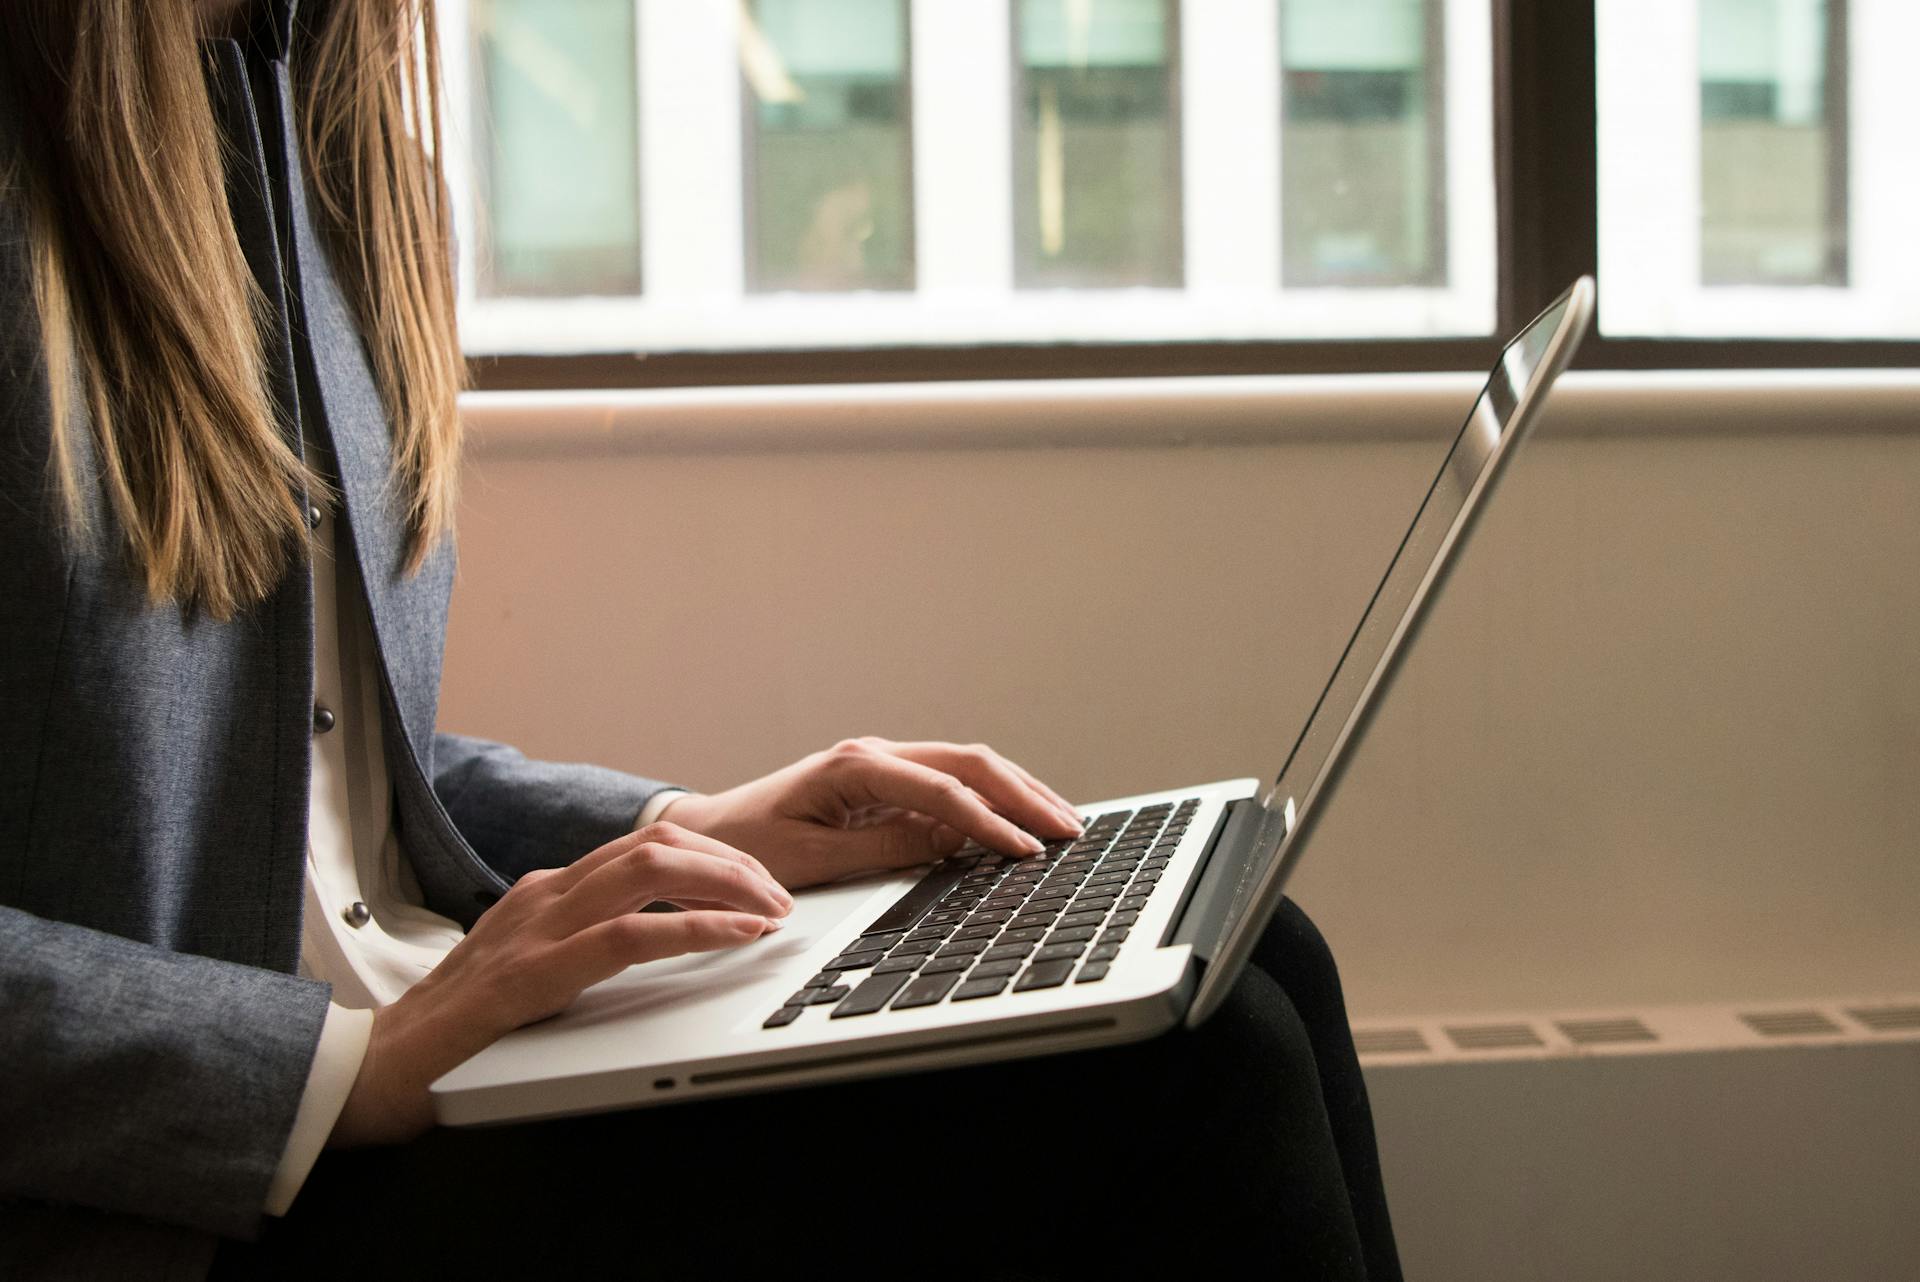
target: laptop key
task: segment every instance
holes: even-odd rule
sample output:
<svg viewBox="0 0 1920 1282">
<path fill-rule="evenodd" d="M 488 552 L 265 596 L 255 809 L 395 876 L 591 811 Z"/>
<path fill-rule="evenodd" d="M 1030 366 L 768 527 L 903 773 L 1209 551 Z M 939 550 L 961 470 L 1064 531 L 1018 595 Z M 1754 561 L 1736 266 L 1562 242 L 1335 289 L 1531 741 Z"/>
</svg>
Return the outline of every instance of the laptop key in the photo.
<svg viewBox="0 0 1920 1282">
<path fill-rule="evenodd" d="M 999 933 L 999 927 L 989 923 L 971 926 L 964 926 L 951 937 L 957 942 L 973 939 L 990 939 Z"/>
<path fill-rule="evenodd" d="M 958 1002 L 998 995 L 1006 988 L 1008 981 L 1004 976 L 992 978 L 971 978 L 960 985 L 952 994 L 952 1000 Z"/>
<path fill-rule="evenodd" d="M 805 990 L 809 998 L 806 1004 L 817 1005 L 830 1004 L 840 1001 L 848 995 L 851 989 L 845 985 L 838 985 L 827 988 Z M 788 1005 L 800 1004 L 789 998 Z"/>
<path fill-rule="evenodd" d="M 826 963 L 824 969 L 837 971 L 865 969 L 880 960 L 883 954 L 876 949 L 851 953 L 845 953 Z"/>
<path fill-rule="evenodd" d="M 1097 932 L 1094 926 L 1083 925 L 1055 930 L 1044 940 L 1048 945 L 1067 943 L 1084 943 L 1093 939 Z"/>
<path fill-rule="evenodd" d="M 1028 927 L 1016 928 L 1010 927 L 999 932 L 995 940 L 996 944 L 1035 943 L 1045 935 L 1047 929 L 1043 926 Z"/>
<path fill-rule="evenodd" d="M 888 909 L 867 927 L 869 932 L 882 934 L 909 929 L 921 921 L 923 914 L 956 886 L 969 870 L 964 864 L 948 861 L 937 866 L 906 892 Z"/>
<path fill-rule="evenodd" d="M 952 972 L 956 973 L 966 971 L 973 961 L 972 956 L 937 956 L 929 960 L 921 970 L 921 976 L 934 975 Z"/>
<path fill-rule="evenodd" d="M 792 1023 L 804 1010 L 804 1006 L 783 1006 L 767 1018 L 763 1023 L 763 1028 L 777 1028 Z"/>
<path fill-rule="evenodd" d="M 871 1014 L 885 1007 L 907 983 L 909 977 L 903 973 L 869 976 L 830 1012 L 833 1018 Z"/>
<path fill-rule="evenodd" d="M 938 1004 L 961 978 L 957 973 L 923 975 L 908 985 L 893 1002 L 892 1009 L 896 1010 Z"/>
<path fill-rule="evenodd" d="M 910 972 L 918 968 L 925 957 L 918 954 L 900 956 L 890 956 L 881 960 L 872 969 L 872 974 L 886 974 Z"/>
<path fill-rule="evenodd" d="M 986 951 L 992 944 L 986 937 L 948 943 L 933 955 L 938 958 L 964 956 L 971 957 Z"/>
<path fill-rule="evenodd" d="M 1073 960 L 1059 959 L 1031 964 L 1015 984 L 1014 991 L 1021 992 L 1061 986 L 1073 970 Z M 836 1008 L 835 1015 L 840 1013 Z"/>
<path fill-rule="evenodd" d="M 1078 959 L 1086 944 L 1077 942 L 1066 942 L 1044 946 L 1034 954 L 1035 963 L 1049 963 L 1057 961 Z"/>
<path fill-rule="evenodd" d="M 1087 954 L 1089 962 L 1105 962 L 1117 957 L 1120 947 L 1118 942 L 1096 944 Z"/>
<path fill-rule="evenodd" d="M 1001 961 L 1012 959 L 1022 960 L 1031 952 L 1034 946 L 1032 942 L 1017 942 L 996 945 L 980 955 L 980 960 L 988 962 Z"/>
<path fill-rule="evenodd" d="M 1011 958 L 979 962 L 966 976 L 967 980 L 996 978 L 1007 979 L 1017 974 L 1024 964 L 1023 959 Z"/>
</svg>

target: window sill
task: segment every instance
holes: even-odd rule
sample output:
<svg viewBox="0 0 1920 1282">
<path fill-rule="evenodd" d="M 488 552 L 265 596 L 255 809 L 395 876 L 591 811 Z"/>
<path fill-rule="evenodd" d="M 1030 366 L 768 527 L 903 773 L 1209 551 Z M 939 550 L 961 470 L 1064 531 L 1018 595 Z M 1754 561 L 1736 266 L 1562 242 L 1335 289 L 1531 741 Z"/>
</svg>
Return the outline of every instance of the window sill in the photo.
<svg viewBox="0 0 1920 1282">
<path fill-rule="evenodd" d="M 1421 373 L 846 384 L 807 386 L 469 392 L 462 406 L 475 446 L 486 453 L 557 455 L 619 453 L 789 453 L 1252 445 L 1312 441 L 1438 440 L 1458 426 L 1482 380 L 1477 373 Z M 1920 370 L 1577 371 L 1564 376 L 1542 428 L 1554 436 L 1910 433 L 1920 429 Z"/>
</svg>

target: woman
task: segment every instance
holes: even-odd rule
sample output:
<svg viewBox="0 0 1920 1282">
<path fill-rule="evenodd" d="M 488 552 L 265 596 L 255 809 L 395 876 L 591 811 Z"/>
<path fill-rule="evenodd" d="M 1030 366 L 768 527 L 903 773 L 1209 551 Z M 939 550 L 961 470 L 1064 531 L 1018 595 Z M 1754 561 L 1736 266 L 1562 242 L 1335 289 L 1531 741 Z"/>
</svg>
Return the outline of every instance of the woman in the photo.
<svg viewBox="0 0 1920 1282">
<path fill-rule="evenodd" d="M 1291 1277 L 1397 1276 L 1370 1125 L 1330 957 L 1306 920 L 1288 905 L 1226 1008 L 1202 1030 L 1110 1052 L 483 1133 L 431 1132 L 426 1084 L 505 1032 L 565 1007 L 582 988 L 639 961 L 742 944 L 779 925 L 795 889 L 865 868 L 914 865 L 972 839 L 1011 853 L 1078 831 L 1072 807 L 1023 769 L 987 749 L 858 739 L 712 797 L 433 731 L 451 552 L 460 372 L 441 175 L 408 123 L 437 121 L 431 1 L 127 0 L 12 0 L 0 10 L 0 547 L 0 1018 L 0 1274 L 127 1277 L 619 1267 L 679 1277 L 833 1261 L 926 1274 L 1064 1276 L 1254 1249 Z"/>
</svg>

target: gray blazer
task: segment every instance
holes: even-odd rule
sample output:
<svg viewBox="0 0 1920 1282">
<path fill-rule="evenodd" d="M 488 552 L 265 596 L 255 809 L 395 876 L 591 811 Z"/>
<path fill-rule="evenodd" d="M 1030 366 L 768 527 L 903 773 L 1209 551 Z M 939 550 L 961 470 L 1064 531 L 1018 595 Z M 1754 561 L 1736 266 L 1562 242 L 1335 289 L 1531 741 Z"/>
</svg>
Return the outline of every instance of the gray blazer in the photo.
<svg viewBox="0 0 1920 1282">
<path fill-rule="evenodd" d="M 0 190 L 0 1276 L 202 1276 L 221 1235 L 252 1236 L 307 1077 L 329 996 L 327 986 L 297 977 L 308 802 L 314 636 L 311 573 L 298 568 L 262 603 L 226 624 L 149 604 L 120 550 L 104 503 L 92 514 L 103 535 L 89 548 L 64 537 L 49 481 L 49 393 L 30 291 L 18 194 Z M 387 481 L 390 433 L 355 323 L 317 238 L 295 149 L 286 61 L 294 15 L 285 1 L 266 7 L 252 40 L 207 42 L 208 78 L 227 144 L 231 214 L 270 310 L 270 385 L 287 442 L 298 449 L 301 423 L 332 446 L 355 561 L 381 655 L 385 734 L 402 843 L 432 909 L 468 924 L 522 872 L 568 861 L 623 832 L 661 784 L 593 767 L 536 763 L 501 745 L 434 732 L 443 634 L 455 556 L 443 546 L 414 577 L 402 573 L 403 517 Z M 0 88 L 0 157 L 17 142 L 22 121 Z"/>
</svg>

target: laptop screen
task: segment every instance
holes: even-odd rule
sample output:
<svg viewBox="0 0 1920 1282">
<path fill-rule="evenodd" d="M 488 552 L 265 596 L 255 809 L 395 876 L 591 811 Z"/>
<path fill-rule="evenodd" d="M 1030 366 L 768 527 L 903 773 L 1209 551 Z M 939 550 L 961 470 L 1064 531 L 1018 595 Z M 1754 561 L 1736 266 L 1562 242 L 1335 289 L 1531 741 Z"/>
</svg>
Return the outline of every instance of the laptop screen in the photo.
<svg viewBox="0 0 1920 1282">
<path fill-rule="evenodd" d="M 1300 805 L 1308 802 L 1340 736 L 1488 462 L 1510 426 L 1521 395 L 1534 376 L 1566 309 L 1564 298 L 1507 346 L 1464 424 L 1276 782 L 1268 804 L 1281 806 L 1289 795 Z"/>
<path fill-rule="evenodd" d="M 1584 330 L 1592 309 L 1591 282 L 1583 278 L 1506 347 L 1471 410 L 1270 792 L 1264 797 L 1260 831 L 1241 869 L 1223 924 L 1219 961 L 1237 972 L 1234 955 L 1249 947 L 1246 914 L 1278 900 L 1279 885 L 1298 856 L 1312 811 L 1334 781 L 1386 678 L 1431 591 L 1483 490 L 1504 460 L 1504 447 L 1531 416 L 1540 391 L 1563 366 Z M 1283 844 L 1287 847 L 1282 867 L 1273 866 Z"/>
</svg>

